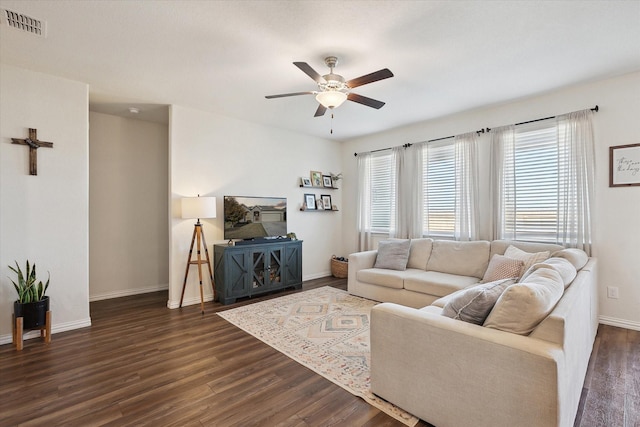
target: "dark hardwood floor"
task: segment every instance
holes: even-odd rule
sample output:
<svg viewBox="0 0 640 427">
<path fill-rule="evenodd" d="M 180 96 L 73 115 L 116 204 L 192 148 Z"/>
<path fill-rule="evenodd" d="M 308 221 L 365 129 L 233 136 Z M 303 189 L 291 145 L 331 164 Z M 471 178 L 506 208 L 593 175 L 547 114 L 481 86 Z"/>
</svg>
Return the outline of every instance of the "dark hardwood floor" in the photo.
<svg viewBox="0 0 640 427">
<path fill-rule="evenodd" d="M 199 305 L 173 310 L 166 309 L 166 291 L 91 303 L 92 327 L 56 334 L 48 346 L 37 339 L 25 341 L 24 350 L 18 353 L 11 344 L 0 346 L 0 426 L 144 426 L 400 426 L 400 423 L 220 318 L 215 312 L 296 291 L 286 291 L 264 297 L 245 300 L 228 306 L 207 302 L 205 315 L 199 314 Z M 600 325 L 575 426 L 640 427 L 640 332 Z M 346 279 L 325 278 L 304 283 L 304 290 L 327 285 L 346 289 Z M 419 425 L 430 426 L 422 420 Z"/>
</svg>

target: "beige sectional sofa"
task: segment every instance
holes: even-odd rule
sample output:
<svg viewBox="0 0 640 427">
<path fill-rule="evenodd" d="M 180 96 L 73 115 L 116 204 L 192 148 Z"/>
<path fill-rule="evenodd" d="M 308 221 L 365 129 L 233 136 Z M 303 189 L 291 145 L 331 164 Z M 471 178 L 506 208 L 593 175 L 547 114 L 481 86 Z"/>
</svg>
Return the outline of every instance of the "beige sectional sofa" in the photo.
<svg viewBox="0 0 640 427">
<path fill-rule="evenodd" d="M 598 324 L 597 301 L 597 263 L 595 258 L 589 258 L 556 245 L 503 241 L 457 242 L 417 239 L 411 241 L 406 270 L 376 269 L 377 250 L 349 255 L 348 291 L 352 294 L 383 302 L 373 308 L 371 322 L 371 388 L 374 393 L 437 427 L 492 426 L 572 426 L 574 421 Z M 507 289 L 502 292 L 483 325 L 470 323 L 442 315 L 446 307 L 450 312 L 453 301 L 485 285 L 479 285 L 493 257 L 514 250 L 511 246 L 532 253 L 548 252 L 551 258 L 534 264 L 520 279 L 502 284 Z M 527 311 L 545 310 L 534 303 L 546 292 L 556 293 L 543 317 L 523 328 L 521 319 L 529 320 Z"/>
</svg>

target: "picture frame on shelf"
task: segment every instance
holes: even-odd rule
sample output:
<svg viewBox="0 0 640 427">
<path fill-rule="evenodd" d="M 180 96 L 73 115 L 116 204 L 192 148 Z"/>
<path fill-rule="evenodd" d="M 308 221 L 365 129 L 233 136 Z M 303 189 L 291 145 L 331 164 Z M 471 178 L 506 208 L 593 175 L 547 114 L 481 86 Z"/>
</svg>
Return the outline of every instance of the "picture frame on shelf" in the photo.
<svg viewBox="0 0 640 427">
<path fill-rule="evenodd" d="M 312 187 L 312 183 L 310 178 L 306 177 L 301 177 L 301 186 L 304 187 Z"/>
<path fill-rule="evenodd" d="M 316 202 L 316 206 L 317 210 L 324 210 L 324 206 L 322 201 L 321 199 L 317 199 Z"/>
<path fill-rule="evenodd" d="M 325 210 L 332 210 L 332 205 L 331 196 L 329 195 L 322 195 L 320 196 L 324 211 Z"/>
<path fill-rule="evenodd" d="M 318 171 L 310 171 L 310 177 L 312 185 L 312 186 L 317 187 L 322 187 L 323 185 L 322 176 L 322 172 Z"/>
<path fill-rule="evenodd" d="M 333 188 L 333 186 L 332 179 L 330 175 L 322 175 L 323 182 L 323 186 L 327 188 Z"/>
<path fill-rule="evenodd" d="M 617 187 L 640 186 L 640 143 L 636 144 L 632 144 L 609 147 L 609 187 Z"/>
<path fill-rule="evenodd" d="M 305 193 L 304 196 L 304 204 L 305 210 L 316 210 L 316 202 L 315 195 L 310 193 Z"/>
</svg>

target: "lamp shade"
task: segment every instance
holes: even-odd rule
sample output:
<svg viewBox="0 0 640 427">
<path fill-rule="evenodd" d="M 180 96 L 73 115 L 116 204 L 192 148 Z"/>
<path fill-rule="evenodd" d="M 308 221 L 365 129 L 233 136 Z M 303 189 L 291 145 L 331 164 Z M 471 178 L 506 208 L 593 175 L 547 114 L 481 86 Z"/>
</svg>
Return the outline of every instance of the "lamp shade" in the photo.
<svg viewBox="0 0 640 427">
<path fill-rule="evenodd" d="M 333 90 L 328 91 L 320 92 L 316 95 L 316 100 L 325 107 L 332 109 L 337 107 L 341 105 L 347 98 L 347 94 L 342 92 Z"/>
<path fill-rule="evenodd" d="M 182 209 L 182 219 L 201 218 L 216 218 L 216 197 L 187 197 L 181 199 Z"/>
</svg>

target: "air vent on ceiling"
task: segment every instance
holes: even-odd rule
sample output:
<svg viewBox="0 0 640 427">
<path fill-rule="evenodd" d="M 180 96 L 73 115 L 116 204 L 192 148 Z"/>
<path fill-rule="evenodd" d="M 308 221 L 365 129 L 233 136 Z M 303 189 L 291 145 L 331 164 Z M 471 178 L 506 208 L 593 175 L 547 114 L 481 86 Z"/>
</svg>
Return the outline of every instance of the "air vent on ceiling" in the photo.
<svg viewBox="0 0 640 427">
<path fill-rule="evenodd" d="M 4 20 L 9 27 L 42 37 L 46 37 L 46 22 L 20 13 L 4 9 L 3 8 L 2 13 Z"/>
</svg>

